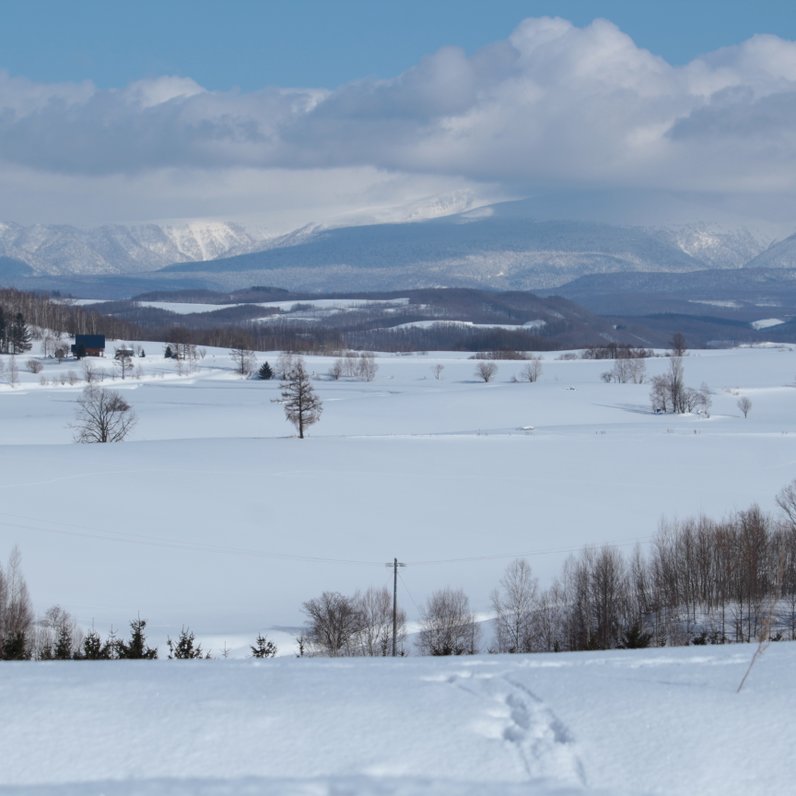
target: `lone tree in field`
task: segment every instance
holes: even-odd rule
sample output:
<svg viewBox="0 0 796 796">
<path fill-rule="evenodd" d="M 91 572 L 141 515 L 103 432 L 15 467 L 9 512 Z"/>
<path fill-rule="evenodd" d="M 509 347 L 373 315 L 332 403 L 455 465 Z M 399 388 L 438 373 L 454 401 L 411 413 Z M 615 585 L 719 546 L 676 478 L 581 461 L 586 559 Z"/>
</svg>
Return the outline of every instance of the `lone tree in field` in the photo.
<svg viewBox="0 0 796 796">
<path fill-rule="evenodd" d="M 305 368 L 303 359 L 297 357 L 287 371 L 281 385 L 281 393 L 286 419 L 295 425 L 300 439 L 304 439 L 304 429 L 320 420 L 322 411 L 322 403 L 316 394 L 311 384 L 310 378 Z"/>
<path fill-rule="evenodd" d="M 75 441 L 83 443 L 102 443 L 122 441 L 135 424 L 136 418 L 132 408 L 118 392 L 107 390 L 91 385 L 85 388 L 78 402 L 75 425 Z"/>
<path fill-rule="evenodd" d="M 491 361 L 480 361 L 476 367 L 476 375 L 486 383 L 492 380 L 498 369 L 496 364 Z"/>
<path fill-rule="evenodd" d="M 743 414 L 744 418 L 747 418 L 748 414 L 752 407 L 752 402 L 747 396 L 743 396 L 738 400 L 737 405 Z"/>
</svg>

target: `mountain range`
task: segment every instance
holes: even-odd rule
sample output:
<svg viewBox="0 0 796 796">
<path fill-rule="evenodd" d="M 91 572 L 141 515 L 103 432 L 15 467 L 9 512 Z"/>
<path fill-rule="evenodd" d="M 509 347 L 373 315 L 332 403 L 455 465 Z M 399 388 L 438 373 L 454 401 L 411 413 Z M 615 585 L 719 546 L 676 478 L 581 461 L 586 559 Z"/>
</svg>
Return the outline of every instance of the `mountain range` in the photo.
<svg viewBox="0 0 796 796">
<path fill-rule="evenodd" d="M 237 224 L 224 222 L 195 222 L 187 224 L 112 225 L 86 230 L 65 226 L 0 224 L 0 281 L 20 287 L 80 291 L 80 285 L 89 286 L 95 295 L 119 296 L 172 286 L 232 290 L 258 284 L 307 291 L 420 289 L 430 287 L 471 287 L 510 290 L 551 290 L 592 275 L 699 272 L 796 267 L 796 235 L 773 244 L 748 229 L 699 224 L 678 227 L 622 226 L 594 222 L 541 220 L 532 217 L 533 206 L 522 200 L 412 221 L 328 228 L 310 225 L 279 237 L 265 237 Z"/>
</svg>

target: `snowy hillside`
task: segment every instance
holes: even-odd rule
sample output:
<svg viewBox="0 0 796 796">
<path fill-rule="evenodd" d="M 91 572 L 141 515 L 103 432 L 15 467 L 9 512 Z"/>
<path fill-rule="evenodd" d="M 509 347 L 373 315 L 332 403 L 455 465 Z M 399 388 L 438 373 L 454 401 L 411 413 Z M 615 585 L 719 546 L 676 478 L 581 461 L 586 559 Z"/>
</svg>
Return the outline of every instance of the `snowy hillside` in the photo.
<svg viewBox="0 0 796 796">
<path fill-rule="evenodd" d="M 748 267 L 753 268 L 761 268 L 772 269 L 770 268 L 792 269 L 796 267 L 796 235 L 792 235 L 772 245 L 748 263 Z"/>
<path fill-rule="evenodd" d="M 278 402 L 279 382 L 241 380 L 226 350 L 207 349 L 194 365 L 163 359 L 161 346 L 144 342 L 145 353 L 122 382 L 109 359 L 88 362 L 134 406 L 139 422 L 125 443 L 81 446 L 72 441 L 76 402 L 84 385 L 81 364 L 44 359 L 36 376 L 22 367 L 13 387 L 7 355 L 0 387 L 0 466 L 4 475 L 0 513 L 0 559 L 17 543 L 37 615 L 56 602 L 74 614 L 83 628 L 124 633 L 131 618 L 146 617 L 151 641 L 161 647 L 187 624 L 215 659 L 210 661 L 1 663 L 0 796 L 239 796 L 267 794 L 379 796 L 509 794 L 764 794 L 789 792 L 792 777 L 787 762 L 796 737 L 786 709 L 794 698 L 795 642 L 771 643 L 740 694 L 735 693 L 754 650 L 748 645 L 462 658 L 322 659 L 293 658 L 304 602 L 322 592 L 392 585 L 388 561 L 401 560 L 398 596 L 413 631 L 431 592 L 447 585 L 464 589 L 481 618 L 490 617 L 490 597 L 508 563 L 522 555 L 546 588 L 568 555 L 588 544 L 646 548 L 663 517 L 721 516 L 754 503 L 775 512 L 775 494 L 794 478 L 796 350 L 784 346 L 688 353 L 683 362 L 687 384 L 711 386 L 711 416 L 652 414 L 648 385 L 607 383 L 600 377 L 610 364 L 545 355 L 539 382 L 516 381 L 522 362 L 502 361 L 489 384 L 475 377 L 475 362 L 462 354 L 379 355 L 374 381 L 328 380 L 332 357 L 306 359 L 325 410 L 305 441 L 297 439 Z M 257 632 L 266 632 L 281 649 L 276 660 L 245 661 Z M 649 359 L 648 377 L 664 371 L 667 359 Z M 738 409 L 740 395 L 752 401 L 748 418 Z M 264 351 L 257 359 L 276 364 L 278 354 Z"/>
<path fill-rule="evenodd" d="M 489 612 L 489 596 L 510 560 L 525 555 L 546 588 L 568 555 L 586 544 L 618 544 L 625 552 L 652 539 L 662 518 L 707 515 L 717 518 L 755 503 L 773 512 L 776 493 L 793 478 L 795 352 L 788 347 L 691 352 L 684 362 L 686 384 L 697 388 L 704 382 L 713 390 L 711 417 L 653 415 L 647 385 L 604 383 L 605 361 L 562 360 L 546 353 L 539 382 L 522 382 L 522 362 L 500 361 L 493 381 L 483 384 L 466 354 L 382 355 L 373 382 L 327 379 L 334 357 L 307 358 L 325 411 L 307 440 L 298 441 L 278 402 L 279 382 L 240 380 L 226 351 L 209 349 L 195 370 L 163 358 L 160 345 L 145 343 L 146 357 L 135 359 L 138 378 L 106 382 L 126 395 L 139 417 L 129 440 L 117 445 L 76 445 L 70 428 L 83 384 L 80 364 L 45 360 L 41 375 L 21 369 L 19 385 L 0 384 L 0 465 L 5 473 L 0 508 L 0 561 L 18 543 L 37 612 L 57 603 L 74 613 L 83 627 L 123 629 L 139 611 L 158 645 L 187 625 L 209 646 L 244 650 L 260 629 L 286 627 L 287 652 L 302 620 L 301 604 L 325 590 L 352 591 L 389 583 L 385 564 L 396 556 L 409 565 L 401 574 L 401 602 L 414 622 L 430 592 L 446 585 L 464 588 L 476 612 Z M 665 357 L 649 360 L 648 379 L 668 367 Z M 736 405 L 741 394 L 753 400 L 746 420 Z M 257 356 L 275 365 L 277 353 Z M 94 364 L 114 371 L 111 360 Z"/>
<path fill-rule="evenodd" d="M 264 243 L 237 224 L 218 222 L 195 222 L 178 225 L 149 224 L 133 226 L 113 225 L 84 230 L 73 227 L 37 225 L 26 227 L 16 224 L 0 223 L 0 255 L 23 261 L 38 272 L 48 274 L 115 274 L 154 270 L 170 263 L 211 259 L 252 251 Z"/>
</svg>

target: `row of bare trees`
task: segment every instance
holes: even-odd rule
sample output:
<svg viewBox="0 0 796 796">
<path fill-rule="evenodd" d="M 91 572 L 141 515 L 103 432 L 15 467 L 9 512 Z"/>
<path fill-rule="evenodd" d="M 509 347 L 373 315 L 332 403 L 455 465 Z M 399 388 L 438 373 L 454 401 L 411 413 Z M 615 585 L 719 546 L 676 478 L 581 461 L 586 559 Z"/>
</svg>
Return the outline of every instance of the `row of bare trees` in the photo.
<svg viewBox="0 0 796 796">
<path fill-rule="evenodd" d="M 796 639 L 796 480 L 777 497 L 785 518 L 775 521 L 755 506 L 718 521 L 704 517 L 663 524 L 646 554 L 638 546 L 627 556 L 614 546 L 589 547 L 568 559 L 549 589 L 541 590 L 528 562 L 521 559 L 511 562 L 491 596 L 494 630 L 490 651 L 505 653 L 588 650 L 713 643 L 745 642 L 757 639 Z M 387 655 L 390 641 L 391 598 L 386 589 L 369 591 L 350 598 L 327 592 L 303 605 L 309 622 L 301 641 L 303 654 L 339 655 Z M 424 655 L 460 655 L 478 653 L 481 628 L 463 590 L 447 588 L 433 592 L 422 610 L 417 648 Z M 404 650 L 404 616 L 401 611 L 399 619 L 401 645 Z"/>
<path fill-rule="evenodd" d="M 617 547 L 588 548 L 566 561 L 562 572 L 549 589 L 541 593 L 526 561 L 511 563 L 492 598 L 496 619 L 496 652 L 518 652 L 601 649 L 655 645 L 740 642 L 763 638 L 787 638 L 796 641 L 796 523 L 791 520 L 776 522 L 755 506 L 718 522 L 704 517 L 663 524 L 646 556 L 638 547 L 626 558 Z M 782 492 L 780 498 L 796 508 L 796 489 L 790 487 L 790 498 Z"/>
<path fill-rule="evenodd" d="M 393 597 L 386 588 L 379 589 L 371 587 L 364 592 L 357 592 L 352 596 L 327 591 L 303 604 L 303 611 L 307 618 L 306 632 L 299 638 L 300 654 L 336 656 L 389 656 L 392 647 L 393 619 Z M 400 608 L 396 615 L 396 647 L 405 655 L 406 621 L 405 612 Z"/>
</svg>

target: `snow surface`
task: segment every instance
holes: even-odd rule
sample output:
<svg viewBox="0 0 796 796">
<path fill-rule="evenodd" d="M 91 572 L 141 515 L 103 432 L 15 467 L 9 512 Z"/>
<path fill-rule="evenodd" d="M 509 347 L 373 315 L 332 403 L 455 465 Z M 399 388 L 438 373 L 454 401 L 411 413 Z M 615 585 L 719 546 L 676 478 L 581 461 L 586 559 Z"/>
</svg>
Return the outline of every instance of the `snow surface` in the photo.
<svg viewBox="0 0 796 796">
<path fill-rule="evenodd" d="M 788 708 L 796 697 L 796 643 L 773 643 L 757 663 L 740 694 L 735 692 L 754 650 L 750 645 L 715 647 L 462 658 L 352 659 L 279 659 L 268 661 L 185 661 L 6 663 L 1 666 L 0 795 L 13 796 L 353 796 L 575 794 L 664 794 L 740 796 L 792 793 L 791 762 L 796 733 Z"/>
<path fill-rule="evenodd" d="M 751 325 L 754 329 L 759 330 L 769 328 L 780 325 L 786 322 L 782 319 L 776 318 L 769 318 L 767 319 L 762 319 L 754 322 L 753 321 Z"/>
<path fill-rule="evenodd" d="M 38 613 L 57 602 L 104 636 L 111 626 L 125 636 L 128 621 L 140 613 L 155 644 L 189 626 L 215 661 L 0 664 L 0 796 L 145 796 L 475 794 L 766 794 L 792 791 L 790 764 L 796 731 L 787 709 L 794 699 L 796 643 L 771 644 L 740 694 L 734 694 L 753 652 L 749 646 L 455 659 L 309 660 L 291 657 L 304 601 L 325 591 L 392 585 L 387 563 L 395 556 L 409 565 L 400 571 L 399 600 L 414 623 L 430 591 L 448 585 L 465 589 L 475 610 L 488 613 L 489 595 L 512 557 L 526 555 L 545 588 L 568 555 L 586 544 L 646 545 L 663 517 L 720 516 L 755 502 L 773 512 L 776 492 L 796 476 L 795 352 L 785 345 L 690 353 L 683 361 L 687 385 L 712 387 L 712 416 L 656 416 L 649 411 L 649 385 L 607 384 L 599 377 L 612 363 L 545 357 L 539 383 L 514 382 L 524 363 L 501 361 L 494 382 L 479 382 L 474 361 L 461 354 L 379 355 L 376 379 L 369 383 L 324 378 L 333 357 L 307 357 L 325 413 L 300 442 L 278 404 L 279 383 L 240 379 L 226 351 L 209 349 L 195 372 L 163 357 L 161 345 L 142 343 L 148 356 L 135 359 L 140 378 L 106 381 L 132 402 L 140 420 L 127 442 L 114 445 L 76 445 L 69 427 L 82 386 L 59 382 L 80 364 L 45 360 L 42 375 L 29 374 L 20 358 L 20 385 L 0 384 L 0 556 L 19 544 L 25 576 Z M 276 641 L 283 657 L 260 662 L 242 660 L 259 630 Z M 747 420 L 736 406 L 741 394 L 754 401 Z M 664 357 L 648 361 L 648 376 L 664 371 Z M 93 359 L 91 365 L 113 372 L 113 361 Z M 278 353 L 259 354 L 275 366 Z"/>
<path fill-rule="evenodd" d="M 684 362 L 686 384 L 698 388 L 704 382 L 713 390 L 711 417 L 654 415 L 649 410 L 649 385 L 605 384 L 600 377 L 610 361 L 562 361 L 546 353 L 539 382 L 518 381 L 523 362 L 499 362 L 495 380 L 485 385 L 475 375 L 476 363 L 463 354 L 379 355 L 374 382 L 326 379 L 333 357 L 308 357 L 324 415 L 301 442 L 279 406 L 279 381 L 241 380 L 225 350 L 209 350 L 193 374 L 162 358 L 162 346 L 143 342 L 148 356 L 135 360 L 143 378 L 104 382 L 125 394 L 139 418 L 127 442 L 113 445 L 76 445 L 70 428 L 83 384 L 52 384 L 59 374 L 82 372 L 79 363 L 44 360 L 45 386 L 20 363 L 20 385 L 0 384 L 0 559 L 18 543 L 28 584 L 38 612 L 58 603 L 104 635 L 112 625 L 123 632 L 137 613 L 148 620 L 151 639 L 160 645 L 188 624 L 200 640 L 213 636 L 216 652 L 224 642 L 245 652 L 258 631 L 285 627 L 285 653 L 303 620 L 302 603 L 328 589 L 346 592 L 392 583 L 384 564 L 396 557 L 409 565 L 400 572 L 399 598 L 414 621 L 431 591 L 447 585 L 467 591 L 475 611 L 489 612 L 489 594 L 512 558 L 525 555 L 545 588 L 568 556 L 587 544 L 647 545 L 663 519 L 707 514 L 716 518 L 758 502 L 764 510 L 776 510 L 775 494 L 796 476 L 796 352 L 781 346 L 689 353 Z M 648 376 L 664 371 L 669 363 L 662 357 L 649 360 Z M 754 402 L 747 420 L 736 406 L 741 394 Z M 92 365 L 113 371 L 112 360 L 94 360 Z M 276 366 L 277 352 L 257 357 Z"/>
<path fill-rule="evenodd" d="M 318 299 L 279 301 L 261 302 L 251 302 L 244 304 L 215 304 L 184 302 L 172 302 L 144 301 L 138 302 L 139 306 L 159 309 L 179 314 L 207 313 L 242 306 L 257 306 L 277 309 L 287 312 L 292 312 L 297 305 L 311 309 L 338 311 L 350 310 L 371 305 L 386 305 L 397 306 L 409 304 L 409 298 L 401 298 L 380 300 L 374 299 L 342 299 Z"/>
</svg>

